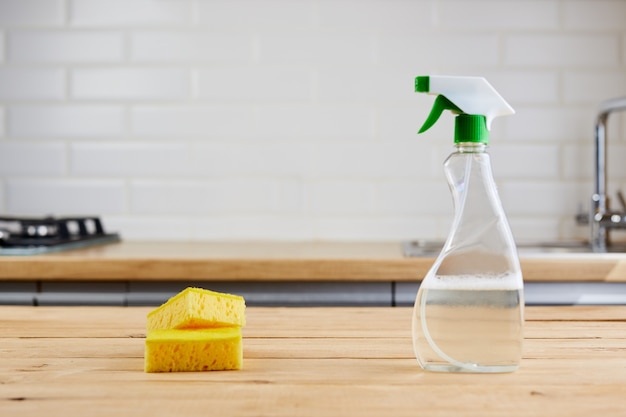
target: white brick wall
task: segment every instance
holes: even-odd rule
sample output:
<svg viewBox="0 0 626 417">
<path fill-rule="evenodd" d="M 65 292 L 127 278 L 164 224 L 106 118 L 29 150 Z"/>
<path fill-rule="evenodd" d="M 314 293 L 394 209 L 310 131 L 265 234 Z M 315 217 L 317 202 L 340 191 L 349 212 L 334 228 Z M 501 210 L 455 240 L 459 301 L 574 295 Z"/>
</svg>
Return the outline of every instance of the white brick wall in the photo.
<svg viewBox="0 0 626 417">
<path fill-rule="evenodd" d="M 64 24 L 64 20 L 65 0 L 2 0 L 0 3 L 0 26 L 5 27 L 38 26 L 42 25 L 59 26 Z"/>
<path fill-rule="evenodd" d="M 35 142 L 29 143 L 8 143 L 4 142 L 0 144 L 0 175 L 5 176 L 13 175 L 20 176 L 52 176 L 57 177 L 67 174 L 67 157 L 66 146 L 61 143 L 39 143 Z"/>
<path fill-rule="evenodd" d="M 99 31 L 75 30 L 25 30 L 12 30 L 8 35 L 7 46 L 9 63 L 49 64 L 47 63 L 61 64 L 74 63 L 78 64 L 101 63 L 116 63 L 122 61 L 124 53 L 122 33 Z"/>
<path fill-rule="evenodd" d="M 209 27 L 229 30 L 234 27 L 238 30 L 260 29 L 294 29 L 311 28 L 315 20 L 315 12 L 316 2 L 307 1 L 277 0 L 239 0 L 235 1 L 227 0 L 212 0 L 210 1 L 196 1 L 194 5 L 196 9 L 195 19 L 199 25 Z"/>
<path fill-rule="evenodd" d="M 206 64 L 211 63 L 216 64 L 251 63 L 253 52 L 252 34 L 243 33 L 234 33 L 230 31 L 224 33 L 206 32 L 200 29 L 194 31 L 190 26 L 179 31 L 167 30 L 150 30 L 134 31 L 130 33 L 130 60 L 136 63 L 150 63 L 173 64 L 180 66 L 184 64 Z"/>
<path fill-rule="evenodd" d="M 0 69 L 0 98 L 3 102 L 10 101 L 25 101 L 23 102 L 42 100 L 58 101 L 64 99 L 66 90 L 65 76 L 65 72 L 63 68 L 40 68 L 18 67 L 5 67 Z"/>
<path fill-rule="evenodd" d="M 318 11 L 317 21 L 320 27 L 325 29 L 340 30 L 348 29 L 361 31 L 365 30 L 384 31 L 412 31 L 426 29 L 434 29 L 436 25 L 436 15 L 438 11 L 435 6 L 435 2 L 419 0 L 413 1 L 400 0 L 380 1 L 369 1 L 349 0 L 343 1 L 321 0 L 317 3 Z"/>
<path fill-rule="evenodd" d="M 573 214 L 587 208 L 591 193 L 593 124 L 597 107 L 603 99 L 626 95 L 626 0 L 98 0 L 0 0 L 0 214 L 101 214 L 108 228 L 120 231 L 125 239 L 393 240 L 446 237 L 453 209 L 441 165 L 452 149 L 452 117 L 448 114 L 426 135 L 415 134 L 428 113 L 433 98 L 413 93 L 413 76 L 431 73 L 484 75 L 516 109 L 516 116 L 496 120 L 493 128 L 491 154 L 500 194 L 518 239 L 551 240 L 587 235 L 587 229 L 574 225 Z M 609 187 L 612 194 L 626 185 L 626 114 L 609 118 Z"/>
<path fill-rule="evenodd" d="M 618 65 L 619 59 L 619 36 L 591 33 L 581 34 L 513 34 L 506 37 L 504 48 L 504 65 L 532 68 L 558 67 L 563 68 L 588 68 L 601 69 Z"/>
<path fill-rule="evenodd" d="M 113 142 L 105 143 L 74 143 L 71 147 L 71 174 L 80 177 L 158 177 L 162 178 L 172 176 L 190 175 L 190 155 L 187 144 L 181 143 L 155 143 L 148 146 L 141 143 Z"/>
<path fill-rule="evenodd" d="M 9 179 L 7 183 L 6 210 L 10 213 L 16 213 L 28 215 L 35 215 L 63 213 L 71 215 L 116 214 L 122 214 L 128 211 L 128 207 L 124 182 L 119 180 L 51 179 L 39 176 L 26 179 Z"/>
<path fill-rule="evenodd" d="M 442 26 L 448 29 L 481 30 L 490 29 L 533 30 L 551 30 L 558 29 L 559 21 L 559 7 L 558 2 L 538 0 L 512 0 L 508 1 L 476 0 L 469 1 L 459 0 L 441 2 L 439 12 Z"/>
<path fill-rule="evenodd" d="M 252 124 L 253 116 L 253 107 L 242 105 L 225 105 L 221 104 L 199 105 L 177 105 L 138 105 L 133 107 L 130 112 L 131 126 L 131 133 L 136 136 L 144 138 L 194 138 L 208 140 L 237 137 L 241 138 L 250 137 L 254 132 Z"/>
<path fill-rule="evenodd" d="M 124 132 L 124 112 L 122 107 L 117 105 L 87 104 L 55 105 L 33 104 L 8 106 L 7 112 L 8 128 L 8 134 L 10 138 L 52 138 L 61 140 L 66 139 L 88 139 L 121 136 Z"/>
<path fill-rule="evenodd" d="M 252 101 L 262 103 L 288 101 L 311 102 L 313 98 L 313 88 L 314 72 L 306 68 L 286 68 L 278 66 L 269 67 L 247 66 L 230 66 L 228 67 L 221 67 L 201 68 L 196 71 L 197 77 L 196 96 L 199 100 L 208 101 L 237 102 Z"/>
<path fill-rule="evenodd" d="M 71 92 L 72 98 L 90 100 L 177 100 L 190 98 L 191 82 L 191 75 L 188 70 L 171 68 L 107 68 L 105 69 L 78 69 L 73 71 L 71 75 Z"/>
<path fill-rule="evenodd" d="M 258 179 L 223 179 L 215 180 L 211 179 L 206 181 L 190 180 L 141 180 L 133 181 L 130 186 L 131 202 L 131 211 L 136 214 L 183 215 L 193 214 L 202 215 L 220 214 L 225 215 L 236 213 L 245 214 L 253 212 L 274 212 L 279 209 L 277 196 L 279 191 L 277 182 L 272 180 Z"/>
<path fill-rule="evenodd" d="M 151 26 L 178 26 L 191 23 L 191 9 L 189 1 L 171 0 L 109 0 L 105 1 L 97 0 L 72 0 L 70 26 L 88 27 L 109 26 L 136 26 L 140 27 Z"/>
<path fill-rule="evenodd" d="M 582 0 L 576 1 L 569 1 L 563 6 L 564 26 L 567 29 L 580 30 L 592 30 L 597 31 L 599 27 L 605 30 L 610 30 L 623 31 L 624 27 L 624 18 L 626 15 L 626 3 L 619 0 L 599 0 L 591 2 Z"/>
</svg>

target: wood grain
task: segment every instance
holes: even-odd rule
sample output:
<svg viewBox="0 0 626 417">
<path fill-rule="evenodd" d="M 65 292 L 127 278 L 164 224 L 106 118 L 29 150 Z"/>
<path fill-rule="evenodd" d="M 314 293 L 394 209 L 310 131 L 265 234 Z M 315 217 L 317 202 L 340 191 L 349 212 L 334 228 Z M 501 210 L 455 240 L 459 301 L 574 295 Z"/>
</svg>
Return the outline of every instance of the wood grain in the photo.
<svg viewBox="0 0 626 417">
<path fill-rule="evenodd" d="M 413 416 L 418 415 L 451 416 L 584 416 L 595 415 L 618 416 L 626 413 L 626 307 L 527 307 L 522 367 L 514 373 L 486 375 L 429 373 L 422 371 L 413 356 L 410 329 L 412 308 L 248 308 L 248 325 L 244 330 L 244 369 L 239 371 L 161 374 L 144 374 L 143 369 L 143 351 L 147 308 L 87 307 L 3 307 L 0 312 L 0 415 L 97 416 L 125 415 L 158 417 L 168 415 L 203 416 L 209 415 L 236 416 Z"/>
<path fill-rule="evenodd" d="M 221 243 L 201 242 L 188 243 L 180 242 L 123 242 L 117 244 L 47 255 L 27 257 L 5 256 L 0 258 L 0 280 L 11 281 L 37 280 L 74 281 L 127 281 L 138 280 L 171 281 L 196 280 L 229 281 L 381 281 L 405 282 L 420 281 L 432 265 L 434 258 L 404 258 L 400 243 L 316 242 L 225 242 Z M 587 254 L 571 255 L 564 254 L 547 257 L 522 257 L 521 262 L 525 281 L 612 282 L 626 282 L 626 254 Z"/>
</svg>

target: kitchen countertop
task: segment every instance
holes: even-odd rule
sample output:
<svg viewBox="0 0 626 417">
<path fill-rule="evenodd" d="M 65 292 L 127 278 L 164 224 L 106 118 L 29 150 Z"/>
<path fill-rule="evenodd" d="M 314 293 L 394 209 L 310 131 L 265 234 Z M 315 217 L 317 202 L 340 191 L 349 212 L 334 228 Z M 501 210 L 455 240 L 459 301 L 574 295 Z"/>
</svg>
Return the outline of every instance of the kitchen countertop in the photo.
<svg viewBox="0 0 626 417">
<path fill-rule="evenodd" d="M 421 280 L 432 264 L 433 258 L 403 258 L 401 243 L 301 242 L 223 242 L 219 243 L 201 242 L 187 243 L 167 242 L 128 242 L 36 256 L 0 256 L 0 280 L 9 281 L 45 280 L 64 281 L 130 281 L 134 280 L 171 281 L 195 280 L 228 281 L 244 280 L 249 281 L 392 281 L 397 282 Z M 525 281 L 610 282 L 626 282 L 626 254 L 552 254 L 520 257 Z"/>
<path fill-rule="evenodd" d="M 626 413 L 626 307 L 527 307 L 523 360 L 519 371 L 505 374 L 447 374 L 424 372 L 418 365 L 413 355 L 410 332 L 412 309 L 406 308 L 247 308 L 247 325 L 244 329 L 244 369 L 239 371 L 150 374 L 143 373 L 144 338 L 147 308 L 101 307 L 5 307 L 0 307 L 0 411 L 6 416 L 99 416 L 126 415 L 155 417 L 169 415 L 202 416 L 398 416 L 432 415 L 443 416 L 475 415 L 480 416 L 616 416 Z"/>
</svg>

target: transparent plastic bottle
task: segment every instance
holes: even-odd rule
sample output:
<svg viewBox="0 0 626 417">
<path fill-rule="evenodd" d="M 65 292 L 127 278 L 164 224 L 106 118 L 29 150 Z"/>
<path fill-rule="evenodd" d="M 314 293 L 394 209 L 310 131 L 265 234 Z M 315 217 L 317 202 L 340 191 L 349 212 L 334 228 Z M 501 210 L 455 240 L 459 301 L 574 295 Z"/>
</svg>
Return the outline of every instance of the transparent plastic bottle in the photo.
<svg viewBox="0 0 626 417">
<path fill-rule="evenodd" d="M 456 149 L 444 163 L 445 174 L 453 197 L 455 213 L 450 233 L 442 251 L 421 283 L 415 302 L 412 326 L 413 343 L 416 357 L 421 366 L 427 370 L 447 372 L 510 372 L 519 368 L 522 352 L 524 312 L 523 280 L 515 243 L 494 183 L 489 153 L 486 152 L 492 118 L 515 113 L 512 109 L 484 78 L 470 77 L 421 76 L 416 78 L 416 91 L 438 95 L 430 114 L 420 131 L 424 132 L 434 125 L 444 110 L 449 110 L 456 114 L 454 138 Z"/>
<path fill-rule="evenodd" d="M 510 372 L 518 368 L 521 360 L 523 333 L 523 283 L 516 247 L 499 199 L 492 174 L 490 159 L 484 143 L 457 143 L 457 151 L 448 158 L 444 165 L 455 207 L 455 215 L 451 233 L 441 253 L 420 286 L 414 307 L 413 326 L 413 340 L 416 357 L 424 369 L 436 371 L 461 372 Z"/>
</svg>

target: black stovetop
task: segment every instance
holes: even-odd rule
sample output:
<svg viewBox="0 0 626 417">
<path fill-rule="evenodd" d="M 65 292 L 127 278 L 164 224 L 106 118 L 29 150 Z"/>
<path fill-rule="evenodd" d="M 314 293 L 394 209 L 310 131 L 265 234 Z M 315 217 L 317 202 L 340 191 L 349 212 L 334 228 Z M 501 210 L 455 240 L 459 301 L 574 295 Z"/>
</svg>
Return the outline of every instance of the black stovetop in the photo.
<svg viewBox="0 0 626 417">
<path fill-rule="evenodd" d="M 76 217 L 57 217 L 50 216 L 42 218 L 28 218 L 0 216 L 0 255 L 27 255 L 54 252 L 121 241 L 118 233 L 106 233 L 100 219 L 94 216 Z"/>
</svg>

